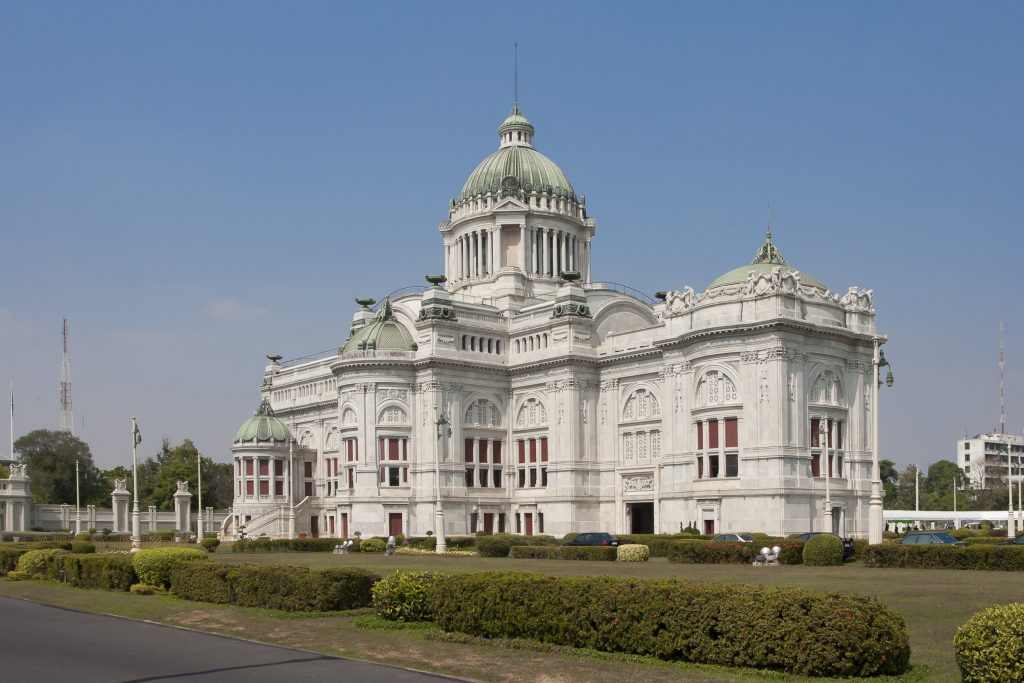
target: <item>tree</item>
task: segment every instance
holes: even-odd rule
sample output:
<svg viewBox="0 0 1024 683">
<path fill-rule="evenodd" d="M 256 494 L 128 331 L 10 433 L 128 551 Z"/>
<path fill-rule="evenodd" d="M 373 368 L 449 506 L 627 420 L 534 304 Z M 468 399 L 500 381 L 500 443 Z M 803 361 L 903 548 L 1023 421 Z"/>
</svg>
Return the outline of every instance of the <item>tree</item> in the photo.
<svg viewBox="0 0 1024 683">
<path fill-rule="evenodd" d="M 110 504 L 109 491 L 104 491 L 100 473 L 95 465 L 88 445 L 68 432 L 62 431 L 36 430 L 19 438 L 14 445 L 15 451 L 20 454 L 21 462 L 26 465 L 26 473 L 30 479 L 30 486 L 33 502 L 43 504 L 76 503 L 76 483 L 75 462 L 79 462 L 79 489 L 82 504 Z"/>
<path fill-rule="evenodd" d="M 229 463 L 215 463 L 204 457 L 203 462 L 203 474 L 204 492 L 203 504 L 217 509 L 223 509 L 231 507 L 234 497 L 234 478 L 233 465 Z"/>
<path fill-rule="evenodd" d="M 899 473 L 893 461 L 887 459 L 879 460 L 880 478 L 883 486 L 884 496 L 884 508 L 895 508 L 898 484 L 899 484 Z"/>
</svg>

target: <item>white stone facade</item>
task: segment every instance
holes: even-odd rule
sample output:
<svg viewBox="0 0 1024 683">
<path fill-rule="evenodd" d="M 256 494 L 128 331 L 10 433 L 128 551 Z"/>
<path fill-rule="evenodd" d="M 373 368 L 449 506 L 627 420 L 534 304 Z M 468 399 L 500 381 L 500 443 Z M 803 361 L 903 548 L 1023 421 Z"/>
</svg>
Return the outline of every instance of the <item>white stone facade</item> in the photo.
<svg viewBox="0 0 1024 683">
<path fill-rule="evenodd" d="M 694 523 L 704 532 L 757 531 L 779 534 L 825 529 L 825 486 L 829 486 L 834 529 L 847 536 L 866 537 L 871 473 L 872 345 L 876 336 L 872 292 L 851 288 L 841 297 L 785 263 L 769 236 L 753 263 L 702 288 L 659 293 L 659 302 L 594 281 L 589 260 L 597 226 L 571 188 L 530 182 L 529 169 L 453 202 L 441 231 L 448 280 L 355 313 L 350 340 L 336 355 L 283 365 L 272 359 L 260 391 L 297 443 L 236 444 L 235 526 L 225 525 L 227 535 L 246 523 L 247 535 L 305 533 L 335 536 L 433 532 L 440 499 L 447 535 L 502 531 L 561 535 L 571 531 L 674 532 Z M 529 126 L 510 116 L 501 129 L 501 146 L 532 147 L 532 133 L 516 141 L 512 134 Z M 827 477 L 817 431 L 825 423 L 831 431 L 832 476 Z M 294 504 L 294 529 L 286 524 Z"/>
</svg>

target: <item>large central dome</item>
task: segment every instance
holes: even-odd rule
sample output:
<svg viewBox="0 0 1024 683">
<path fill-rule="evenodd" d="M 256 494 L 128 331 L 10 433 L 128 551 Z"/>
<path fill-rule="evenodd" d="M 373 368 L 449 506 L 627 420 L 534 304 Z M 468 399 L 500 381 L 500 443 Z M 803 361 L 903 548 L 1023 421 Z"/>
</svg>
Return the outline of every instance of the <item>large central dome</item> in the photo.
<svg viewBox="0 0 1024 683">
<path fill-rule="evenodd" d="M 468 177 L 458 197 L 459 202 L 480 194 L 517 193 L 518 191 L 547 193 L 576 201 L 574 189 L 563 171 L 550 159 L 533 148 L 532 143 L 534 128 L 526 118 L 517 103 L 499 129 L 501 148 L 481 162 Z"/>
</svg>

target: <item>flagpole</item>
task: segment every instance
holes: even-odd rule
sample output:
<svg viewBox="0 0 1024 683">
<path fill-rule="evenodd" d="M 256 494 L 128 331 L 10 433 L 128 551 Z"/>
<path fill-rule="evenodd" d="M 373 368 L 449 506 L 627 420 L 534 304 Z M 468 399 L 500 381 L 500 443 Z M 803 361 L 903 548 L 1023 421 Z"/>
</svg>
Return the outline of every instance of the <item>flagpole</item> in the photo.
<svg viewBox="0 0 1024 683">
<path fill-rule="evenodd" d="M 131 552 L 138 552 L 141 548 L 140 523 L 140 516 L 138 500 L 137 465 L 137 459 L 136 452 L 138 444 L 141 440 L 135 416 L 133 414 L 132 419 L 132 460 L 133 482 L 133 497 L 134 499 L 132 517 L 132 523 Z"/>
<path fill-rule="evenodd" d="M 202 513 L 201 473 L 201 453 L 197 453 L 197 474 L 198 486 L 197 484 L 198 502 L 197 543 L 202 545 L 204 528 Z"/>
<path fill-rule="evenodd" d="M 81 533 L 80 498 L 80 490 L 79 467 L 79 462 L 76 458 L 76 532 L 76 536 Z"/>
<path fill-rule="evenodd" d="M 12 461 L 15 459 L 14 452 L 14 442 L 15 438 L 14 425 L 14 416 L 15 408 L 14 395 L 13 380 L 11 380 L 10 385 L 11 394 L 10 413 L 10 450 L 9 457 Z"/>
</svg>

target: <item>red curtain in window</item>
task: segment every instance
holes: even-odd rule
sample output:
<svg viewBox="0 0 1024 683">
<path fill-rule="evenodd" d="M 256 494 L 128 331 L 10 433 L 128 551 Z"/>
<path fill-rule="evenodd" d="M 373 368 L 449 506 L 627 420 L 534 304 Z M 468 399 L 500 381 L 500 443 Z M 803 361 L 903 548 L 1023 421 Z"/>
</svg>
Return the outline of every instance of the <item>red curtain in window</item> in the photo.
<svg viewBox="0 0 1024 683">
<path fill-rule="evenodd" d="M 262 476 L 269 476 L 269 463 L 268 459 L 264 458 L 259 458 L 259 474 Z"/>
<path fill-rule="evenodd" d="M 834 428 L 835 438 L 835 448 L 839 449 L 843 449 L 842 426 L 842 422 L 836 419 Z"/>
<path fill-rule="evenodd" d="M 695 425 L 696 429 L 697 445 L 697 450 L 703 450 L 704 446 L 703 431 L 703 421 L 697 421 Z"/>
<path fill-rule="evenodd" d="M 709 449 L 715 449 L 719 448 L 718 423 L 718 419 L 710 419 L 708 422 L 708 433 Z"/>
<path fill-rule="evenodd" d="M 473 462 L 473 439 L 466 438 L 464 442 L 464 458 L 465 462 L 469 463 Z"/>
<path fill-rule="evenodd" d="M 523 465 L 526 461 L 525 456 L 525 447 L 526 445 L 524 440 L 517 440 L 518 448 L 518 462 Z"/>
<path fill-rule="evenodd" d="M 354 486 L 354 471 L 351 467 L 348 470 L 348 488 L 353 490 Z"/>
<path fill-rule="evenodd" d="M 727 418 L 725 421 L 725 444 L 726 448 L 738 448 L 738 422 L 737 418 Z"/>
<path fill-rule="evenodd" d="M 820 422 L 818 418 L 812 418 L 810 430 L 811 430 L 811 435 L 810 441 L 813 448 L 819 447 L 819 436 Z"/>
<path fill-rule="evenodd" d="M 391 439 L 387 442 L 389 443 L 388 450 L 388 460 L 400 460 L 400 444 L 398 439 Z"/>
<path fill-rule="evenodd" d="M 501 459 L 502 442 L 496 440 L 493 444 L 493 455 L 492 460 L 494 464 L 501 464 L 502 460 Z"/>
<path fill-rule="evenodd" d="M 548 462 L 548 441 L 547 437 L 542 437 L 540 441 L 541 441 L 541 462 Z"/>
<path fill-rule="evenodd" d="M 275 481 L 275 496 L 283 496 L 283 481 L 277 480 L 279 481 Z"/>
<path fill-rule="evenodd" d="M 379 439 L 379 461 L 383 461 L 386 457 L 385 448 L 385 439 Z"/>
<path fill-rule="evenodd" d="M 537 439 L 529 439 L 530 449 L 530 462 L 535 463 L 537 459 Z"/>
<path fill-rule="evenodd" d="M 697 467 L 698 479 L 703 478 L 703 457 L 697 457 Z"/>
<path fill-rule="evenodd" d="M 348 463 L 353 461 L 353 440 L 345 440 L 346 448 L 346 456 Z"/>
<path fill-rule="evenodd" d="M 304 467 L 304 476 L 307 478 L 313 478 L 313 463 L 309 461 L 303 463 Z"/>
<path fill-rule="evenodd" d="M 249 459 L 245 459 L 245 474 L 249 476 L 253 475 L 253 461 Z"/>
<path fill-rule="evenodd" d="M 252 496 L 254 492 L 254 483 L 251 479 L 246 482 L 246 495 Z"/>
<path fill-rule="evenodd" d="M 485 439 L 481 439 L 479 442 L 479 457 L 478 459 L 480 463 L 488 463 L 488 455 L 487 451 L 488 449 L 489 441 Z"/>
<path fill-rule="evenodd" d="M 820 460 L 820 454 L 813 454 L 811 464 L 812 476 L 817 477 L 821 475 Z"/>
<path fill-rule="evenodd" d="M 259 483 L 260 495 L 269 495 L 269 480 L 261 480 Z"/>
</svg>

